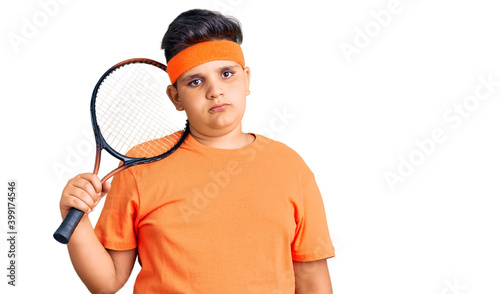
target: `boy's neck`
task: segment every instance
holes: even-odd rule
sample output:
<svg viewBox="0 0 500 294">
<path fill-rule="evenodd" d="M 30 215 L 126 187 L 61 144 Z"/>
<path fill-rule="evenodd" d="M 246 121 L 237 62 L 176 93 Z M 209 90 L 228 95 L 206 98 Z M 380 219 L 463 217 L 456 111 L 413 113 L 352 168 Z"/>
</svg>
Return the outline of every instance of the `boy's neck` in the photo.
<svg viewBox="0 0 500 294">
<path fill-rule="evenodd" d="M 192 137 L 202 144 L 210 147 L 222 149 L 237 149 L 245 147 L 252 143 L 255 139 L 254 135 L 242 132 L 241 125 L 239 127 L 225 134 L 217 136 L 210 136 L 203 134 L 192 128 L 190 128 L 190 132 Z"/>
</svg>

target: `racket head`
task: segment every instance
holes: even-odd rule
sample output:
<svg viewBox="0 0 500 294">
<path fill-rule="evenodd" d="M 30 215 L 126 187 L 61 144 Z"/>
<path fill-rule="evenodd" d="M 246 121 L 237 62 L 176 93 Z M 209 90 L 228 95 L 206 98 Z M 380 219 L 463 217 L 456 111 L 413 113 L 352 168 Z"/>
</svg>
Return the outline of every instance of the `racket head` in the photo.
<svg viewBox="0 0 500 294">
<path fill-rule="evenodd" d="M 143 58 L 135 58 L 123 61 L 115 65 L 106 71 L 97 83 L 92 94 L 91 105 L 91 119 L 96 141 L 97 153 L 94 173 L 97 173 L 100 157 L 100 151 L 104 149 L 116 158 L 122 161 L 122 165 L 107 175 L 103 181 L 120 171 L 130 166 L 152 162 L 165 158 L 174 152 L 182 143 L 188 134 L 189 124 L 184 112 L 177 111 L 170 101 L 166 91 L 169 81 L 165 65 L 154 60 Z"/>
<path fill-rule="evenodd" d="M 94 175 L 98 172 L 102 148 L 107 151 L 116 158 L 122 161 L 122 165 L 112 171 L 101 180 L 103 183 L 113 175 L 131 166 L 153 162 L 167 157 L 177 149 L 188 135 L 189 123 L 184 114 L 175 110 L 166 93 L 166 89 L 169 84 L 169 79 L 165 65 L 150 59 L 136 58 L 118 63 L 105 72 L 96 85 L 93 92 L 91 102 L 91 117 L 97 148 Z M 84 213 L 76 208 L 72 208 L 53 236 L 60 243 L 67 244 Z"/>
</svg>

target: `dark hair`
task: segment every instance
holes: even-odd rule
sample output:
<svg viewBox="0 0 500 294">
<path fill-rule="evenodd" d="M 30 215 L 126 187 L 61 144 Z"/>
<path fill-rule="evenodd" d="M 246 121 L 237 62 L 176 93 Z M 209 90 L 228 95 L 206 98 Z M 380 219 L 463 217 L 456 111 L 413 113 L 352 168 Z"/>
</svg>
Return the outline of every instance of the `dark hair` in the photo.
<svg viewBox="0 0 500 294">
<path fill-rule="evenodd" d="M 233 17 L 223 15 L 219 12 L 202 9 L 193 9 L 181 13 L 169 26 L 162 40 L 161 48 L 164 49 L 167 62 L 178 53 L 192 45 L 202 42 L 213 40 L 229 40 L 241 44 L 243 40 L 241 25 L 239 21 Z"/>
</svg>

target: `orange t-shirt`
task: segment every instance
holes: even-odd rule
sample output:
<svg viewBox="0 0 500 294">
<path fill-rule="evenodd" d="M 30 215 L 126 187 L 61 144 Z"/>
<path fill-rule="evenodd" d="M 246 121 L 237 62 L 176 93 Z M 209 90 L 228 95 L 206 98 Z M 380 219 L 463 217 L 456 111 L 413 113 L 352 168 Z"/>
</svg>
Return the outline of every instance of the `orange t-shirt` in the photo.
<svg viewBox="0 0 500 294">
<path fill-rule="evenodd" d="M 137 248 L 142 268 L 137 277 L 133 293 L 276 293 L 294 294 L 294 274 L 292 261 L 310 261 L 328 258 L 335 256 L 328 229 L 323 202 L 312 172 L 298 154 L 283 144 L 259 135 L 252 144 L 240 149 L 218 149 L 203 145 L 189 135 L 177 151 L 165 159 L 149 164 L 132 167 L 115 176 L 96 227 L 95 232 L 106 249 L 125 250 Z"/>
</svg>

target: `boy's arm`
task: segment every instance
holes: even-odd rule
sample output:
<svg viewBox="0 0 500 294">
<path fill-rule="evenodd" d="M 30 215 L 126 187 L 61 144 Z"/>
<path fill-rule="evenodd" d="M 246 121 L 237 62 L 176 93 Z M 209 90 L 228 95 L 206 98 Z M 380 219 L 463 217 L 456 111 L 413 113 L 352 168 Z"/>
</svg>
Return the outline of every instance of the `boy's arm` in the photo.
<svg viewBox="0 0 500 294">
<path fill-rule="evenodd" d="M 91 293 L 116 293 L 127 281 L 134 265 L 137 253 L 136 249 L 121 251 L 108 250 L 104 248 L 96 236 L 87 215 L 85 214 L 67 245 L 71 260 L 76 271 L 80 278 Z"/>
<path fill-rule="evenodd" d="M 85 214 L 75 230 L 67 246 L 71 260 L 76 271 L 79 276 L 91 293 L 115 293 L 123 286 L 128 279 L 134 265 L 137 253 L 136 249 L 121 251 L 106 250 L 100 242 L 95 233 L 87 214 Z M 81 174 L 69 180 L 62 193 L 60 204 L 61 215 L 64 220 L 72 206 L 73 207 L 89 213 L 95 208 L 101 198 L 105 196 L 112 186 L 108 182 L 102 186 L 99 178 L 93 174 L 85 173 L 87 174 Z M 68 292 L 72 292 L 70 288 Z"/>
<path fill-rule="evenodd" d="M 321 260 L 306 262 L 301 262 L 293 261 L 294 272 L 295 278 L 295 294 L 333 294 L 326 258 Z"/>
</svg>

